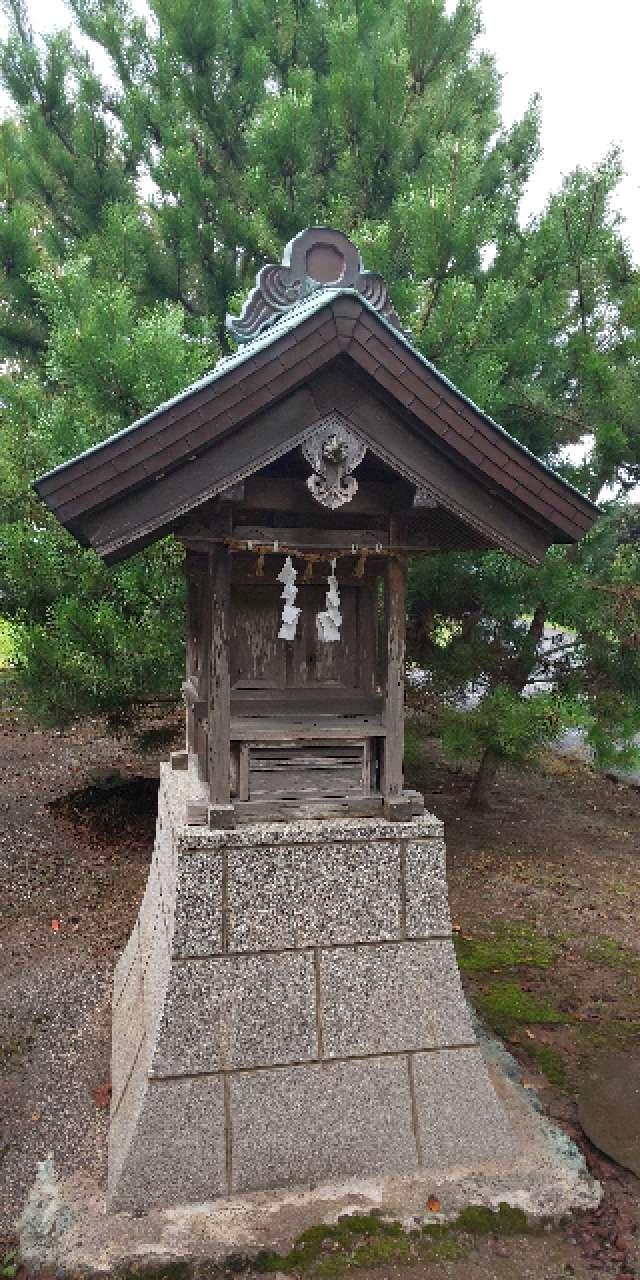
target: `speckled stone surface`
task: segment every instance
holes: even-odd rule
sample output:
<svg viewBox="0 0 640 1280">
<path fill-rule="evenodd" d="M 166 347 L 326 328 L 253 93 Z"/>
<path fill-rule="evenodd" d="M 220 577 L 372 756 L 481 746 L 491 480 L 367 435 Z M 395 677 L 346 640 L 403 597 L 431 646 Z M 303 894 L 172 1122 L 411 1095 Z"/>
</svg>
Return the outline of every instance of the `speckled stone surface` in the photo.
<svg viewBox="0 0 640 1280">
<path fill-rule="evenodd" d="M 126 946 L 119 958 L 114 969 L 112 1002 L 115 1009 L 123 992 L 134 964 L 138 960 L 140 951 L 140 941 L 139 918 L 135 924 Z"/>
<path fill-rule="evenodd" d="M 345 1057 L 364 1054 L 417 1049 L 474 1042 L 474 1034 L 449 943 L 423 942 L 341 948 L 323 952 L 321 963 L 322 1015 L 326 1056 Z"/>
<path fill-rule="evenodd" d="M 417 1153 L 411 1118 L 411 1108 L 406 1060 L 400 1056 L 245 1073 L 234 1077 L 231 1084 L 231 1111 L 234 1136 L 232 1191 L 253 1190 L 322 1179 L 339 1175 L 409 1171 L 417 1167 Z"/>
<path fill-rule="evenodd" d="M 513 1138 L 504 1118 L 504 1113 L 491 1083 L 479 1047 L 413 1055 L 412 1059 L 422 1158 L 427 1166 L 437 1163 L 472 1168 L 476 1164 L 507 1159 L 516 1155 Z"/>
<path fill-rule="evenodd" d="M 314 961 L 311 952 L 237 956 L 201 961 L 187 961 L 173 969 L 165 1000 L 153 1061 L 153 1073 L 159 1075 L 214 1071 L 236 1067 L 254 1067 L 316 1058 L 318 1054 L 316 1026 Z"/>
<path fill-rule="evenodd" d="M 161 923 L 158 919 L 152 938 L 151 947 L 143 973 L 143 991 L 144 1009 L 143 1022 L 145 1033 L 151 1041 L 155 1041 L 158 1026 L 164 1005 L 171 971 L 171 957 L 168 942 Z"/>
<path fill-rule="evenodd" d="M 437 1219 L 451 1221 L 470 1203 L 494 1208 L 503 1201 L 520 1209 L 533 1219 L 559 1219 L 574 1211 L 591 1212 L 600 1202 L 603 1188 L 589 1176 L 584 1158 L 565 1133 L 547 1121 L 534 1090 L 523 1088 L 521 1066 L 496 1042 L 483 1039 L 483 1055 L 516 1140 L 517 1156 L 471 1166 L 425 1164 L 406 1173 L 354 1176 L 344 1180 L 336 1176 L 280 1188 L 245 1192 L 166 1208 L 105 1212 L 104 1189 L 86 1177 L 59 1178 L 47 1161 L 40 1166 L 20 1224 L 20 1255 L 33 1274 L 76 1276 L 119 1276 L 136 1273 L 150 1265 L 158 1272 L 177 1260 L 195 1263 L 198 1271 L 209 1274 L 212 1264 L 228 1272 L 230 1255 L 252 1258 L 263 1249 L 286 1254 L 301 1233 L 318 1224 L 337 1221 L 345 1214 L 378 1214 L 402 1222 L 408 1232 L 435 1221 L 427 1206 L 430 1196 L 441 1201 Z M 380 1274 L 396 1274 L 397 1268 L 386 1268 Z M 510 1280 L 517 1274 L 507 1268 Z"/>
<path fill-rule="evenodd" d="M 125 1087 L 144 1034 L 144 1024 L 139 1016 L 144 1006 L 143 977 L 141 959 L 138 955 L 115 1007 L 113 1015 L 113 1043 L 111 1079 L 113 1106 L 117 1104 Z"/>
<path fill-rule="evenodd" d="M 108 1203 L 113 1210 L 145 1210 L 232 1194 L 354 1176 L 410 1174 L 425 1163 L 444 1165 L 490 1160 L 511 1150 L 508 1126 L 479 1052 L 461 989 L 451 936 L 441 823 L 428 815 L 403 822 L 355 818 L 246 825 L 230 831 L 185 826 L 186 802 L 195 798 L 189 771 L 162 768 L 155 850 L 138 921 L 114 976 L 112 1091 Z"/>
<path fill-rule="evenodd" d="M 174 928 L 171 948 L 175 957 L 182 957 L 219 953 L 222 949 L 222 885 L 223 855 L 218 849 L 205 849 L 181 858 L 177 875 Z"/>
<path fill-rule="evenodd" d="M 448 935 L 452 931 L 448 899 L 446 873 L 446 849 L 444 840 L 431 838 L 418 840 L 407 840 L 404 850 L 406 885 L 406 929 L 409 937 L 427 937 L 431 935 Z"/>
<path fill-rule="evenodd" d="M 255 849 L 246 846 L 228 851 L 229 950 L 237 951 L 318 945 L 399 937 L 401 927 L 400 850 L 398 842 L 388 840 L 363 846 L 357 843 L 290 844 L 283 839 L 282 843 L 262 846 Z"/>
<path fill-rule="evenodd" d="M 199 1200 L 226 1193 L 224 1094 L 223 1080 L 219 1076 L 173 1081 L 153 1081 L 149 1086 L 115 1186 L 110 1196 L 109 1207 L 113 1210 L 124 1208 L 139 1210 Z"/>
<path fill-rule="evenodd" d="M 183 827 L 178 836 L 177 853 L 207 848 L 242 847 L 254 848 L 279 842 L 286 844 L 323 844 L 341 839 L 360 844 L 367 844 L 377 840 L 395 841 L 402 840 L 443 839 L 443 823 L 433 815 L 425 814 L 408 820 L 390 823 L 387 819 L 375 817 L 336 817 L 329 819 L 300 819 L 289 822 L 246 823 L 231 830 L 212 830 L 205 827 Z"/>
</svg>

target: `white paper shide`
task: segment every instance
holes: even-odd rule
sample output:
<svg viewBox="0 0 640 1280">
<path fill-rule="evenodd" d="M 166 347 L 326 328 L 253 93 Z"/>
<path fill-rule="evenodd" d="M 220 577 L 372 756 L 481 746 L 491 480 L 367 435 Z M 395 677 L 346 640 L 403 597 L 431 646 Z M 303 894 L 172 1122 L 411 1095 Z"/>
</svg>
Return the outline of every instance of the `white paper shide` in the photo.
<svg viewBox="0 0 640 1280">
<path fill-rule="evenodd" d="M 336 559 L 331 560 L 331 571 L 328 577 L 328 589 L 325 600 L 326 610 L 318 614 L 316 620 L 319 639 L 324 642 L 334 642 L 340 640 L 340 629 L 342 621 L 342 616 L 340 610 L 340 599 L 337 578 L 335 573 L 336 567 Z"/>
<path fill-rule="evenodd" d="M 297 596 L 297 589 L 296 585 L 297 573 L 292 561 L 291 556 L 287 556 L 282 569 L 277 576 L 279 582 L 283 583 L 283 590 L 280 597 L 285 601 L 282 613 L 281 625 L 278 634 L 278 638 L 291 641 L 295 638 L 298 620 L 301 610 L 294 603 Z"/>
</svg>

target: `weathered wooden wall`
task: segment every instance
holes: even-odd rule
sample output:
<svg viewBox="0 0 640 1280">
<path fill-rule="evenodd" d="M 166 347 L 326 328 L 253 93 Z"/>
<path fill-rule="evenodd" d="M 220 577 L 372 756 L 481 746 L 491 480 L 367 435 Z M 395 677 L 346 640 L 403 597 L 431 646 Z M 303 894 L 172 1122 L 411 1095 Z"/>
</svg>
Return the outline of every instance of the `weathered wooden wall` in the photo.
<svg viewBox="0 0 640 1280">
<path fill-rule="evenodd" d="M 298 689 L 301 693 L 301 709 L 304 704 L 304 691 L 320 685 L 334 690 L 345 689 L 373 693 L 376 685 L 376 599 L 373 585 L 340 585 L 342 625 L 340 642 L 322 643 L 317 636 L 316 616 L 325 606 L 326 579 L 323 583 L 316 568 L 316 580 L 310 583 L 298 580 L 299 588 L 296 605 L 302 609 L 294 642 L 278 640 L 282 605 L 280 584 L 253 585 L 250 589 L 240 584 L 231 588 L 231 683 L 234 708 L 242 705 L 242 690 L 262 689 L 276 692 L 287 689 Z"/>
</svg>

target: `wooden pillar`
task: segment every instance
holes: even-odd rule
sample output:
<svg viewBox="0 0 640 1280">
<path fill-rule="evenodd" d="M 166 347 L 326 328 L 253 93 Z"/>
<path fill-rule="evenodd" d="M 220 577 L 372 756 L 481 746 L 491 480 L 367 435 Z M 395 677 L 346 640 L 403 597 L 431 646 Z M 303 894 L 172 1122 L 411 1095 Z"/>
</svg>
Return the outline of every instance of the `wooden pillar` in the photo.
<svg viewBox="0 0 640 1280">
<path fill-rule="evenodd" d="M 186 670 L 185 693 L 186 715 L 186 748 L 189 755 L 195 755 L 197 751 L 197 714 L 195 702 L 198 695 L 201 674 L 199 666 L 201 639 L 201 614 L 203 603 L 204 585 L 197 569 L 194 553 L 187 551 L 184 565 L 187 586 L 186 629 Z"/>
<path fill-rule="evenodd" d="M 225 544 L 217 544 L 208 555 L 208 592 L 210 615 L 209 673 L 208 692 L 208 739 L 209 823 L 213 826 L 229 826 L 234 824 L 234 811 L 230 801 L 230 683 L 229 660 L 230 624 L 230 550 Z"/>
<path fill-rule="evenodd" d="M 387 561 L 385 569 L 383 658 L 386 663 L 384 722 L 386 733 L 384 745 L 384 764 L 382 781 L 383 803 L 388 818 L 400 818 L 406 816 L 403 800 L 404 711 L 404 674 L 406 619 L 406 557 L 392 554 Z M 391 548 L 406 541 L 406 520 L 401 512 L 390 517 L 389 539 Z"/>
<path fill-rule="evenodd" d="M 385 614 L 386 668 L 384 711 L 385 738 L 383 792 L 385 807 L 400 800 L 403 788 L 405 620 L 406 594 L 406 564 L 403 558 L 390 556 L 385 571 Z"/>
</svg>

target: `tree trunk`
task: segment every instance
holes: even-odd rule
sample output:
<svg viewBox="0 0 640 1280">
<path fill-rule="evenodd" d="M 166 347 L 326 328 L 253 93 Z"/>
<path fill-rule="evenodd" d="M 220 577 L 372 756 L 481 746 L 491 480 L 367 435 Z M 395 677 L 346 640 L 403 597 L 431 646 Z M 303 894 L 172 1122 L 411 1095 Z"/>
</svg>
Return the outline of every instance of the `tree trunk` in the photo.
<svg viewBox="0 0 640 1280">
<path fill-rule="evenodd" d="M 474 777 L 467 802 L 467 808 L 477 812 L 485 812 L 489 807 L 489 794 L 491 786 L 495 779 L 500 762 L 500 754 L 489 747 L 484 752 L 477 771 Z"/>
</svg>

